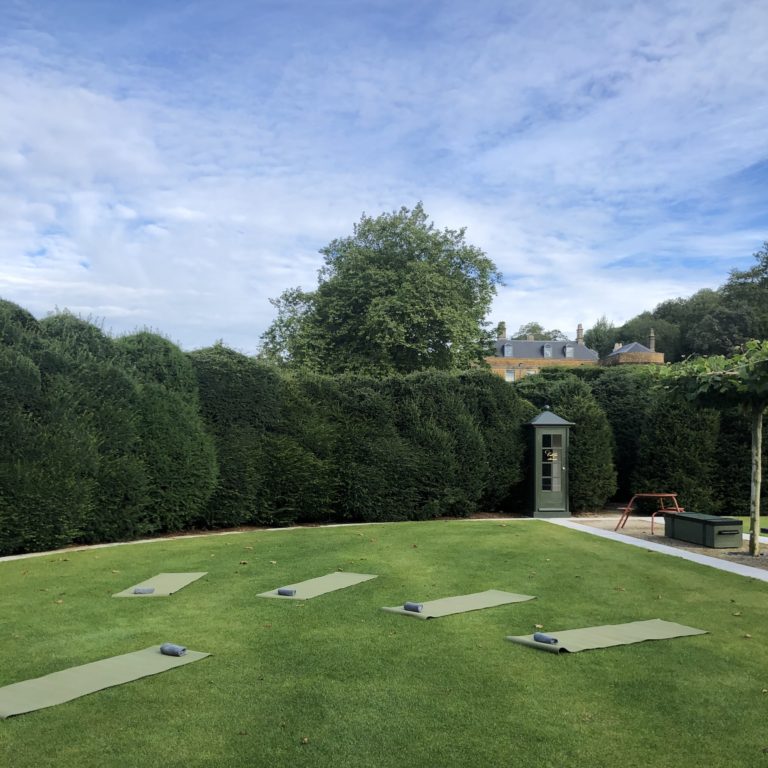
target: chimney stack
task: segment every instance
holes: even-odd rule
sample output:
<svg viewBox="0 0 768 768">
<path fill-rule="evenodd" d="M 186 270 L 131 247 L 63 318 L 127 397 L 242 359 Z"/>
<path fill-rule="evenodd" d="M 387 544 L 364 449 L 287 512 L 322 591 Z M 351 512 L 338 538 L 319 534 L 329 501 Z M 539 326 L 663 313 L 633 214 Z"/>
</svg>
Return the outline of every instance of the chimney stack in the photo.
<svg viewBox="0 0 768 768">
<path fill-rule="evenodd" d="M 623 346 L 622 342 L 620 341 L 618 341 L 614 343 L 613 351 L 615 351 Z"/>
<path fill-rule="evenodd" d="M 502 321 L 498 323 L 497 332 L 497 339 L 500 340 L 506 339 L 506 322 Z"/>
<path fill-rule="evenodd" d="M 584 341 L 584 334 L 583 327 L 580 322 L 577 327 L 576 342 L 579 345 L 584 346 L 585 342 Z"/>
<path fill-rule="evenodd" d="M 648 345 L 651 352 L 655 352 L 655 333 L 652 327 L 649 332 L 648 342 L 650 343 Z"/>
</svg>

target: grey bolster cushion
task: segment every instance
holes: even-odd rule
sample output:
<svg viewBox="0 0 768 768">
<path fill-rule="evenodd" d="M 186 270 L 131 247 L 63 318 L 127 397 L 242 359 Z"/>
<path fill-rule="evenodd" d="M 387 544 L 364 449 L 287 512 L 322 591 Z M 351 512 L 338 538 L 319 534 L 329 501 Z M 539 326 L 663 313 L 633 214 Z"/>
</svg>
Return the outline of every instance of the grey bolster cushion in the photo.
<svg viewBox="0 0 768 768">
<path fill-rule="evenodd" d="M 281 596 L 296 596 L 296 589 L 286 587 L 282 587 L 277 589 L 277 594 Z"/>
<path fill-rule="evenodd" d="M 423 608 L 423 604 L 412 602 L 405 602 L 403 607 L 405 611 L 418 612 L 422 612 Z"/>
<path fill-rule="evenodd" d="M 133 594 L 142 595 L 149 594 L 153 594 L 156 588 L 152 587 L 137 587 L 133 589 Z"/>
<path fill-rule="evenodd" d="M 163 655 L 176 656 L 181 656 L 185 655 L 187 650 L 186 647 L 167 642 L 165 642 L 160 646 L 160 651 Z"/>
<path fill-rule="evenodd" d="M 558 643 L 557 638 L 548 635 L 540 632 L 535 632 L 533 636 L 534 641 L 548 644 L 553 645 Z"/>
</svg>

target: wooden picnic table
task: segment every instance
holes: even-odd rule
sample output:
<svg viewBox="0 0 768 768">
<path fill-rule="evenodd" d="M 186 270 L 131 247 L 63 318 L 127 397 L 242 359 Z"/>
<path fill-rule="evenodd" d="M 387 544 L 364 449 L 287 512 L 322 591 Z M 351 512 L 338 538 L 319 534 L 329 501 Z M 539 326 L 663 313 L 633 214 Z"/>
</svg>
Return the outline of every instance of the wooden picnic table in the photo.
<svg viewBox="0 0 768 768">
<path fill-rule="evenodd" d="M 675 514 L 685 512 L 684 508 L 679 506 L 677 500 L 677 493 L 665 492 L 667 493 L 638 493 L 634 494 L 630 501 L 622 511 L 622 514 L 614 530 L 617 531 L 625 525 L 636 501 L 645 499 L 657 501 L 657 509 L 651 516 L 651 533 L 654 534 L 654 519 L 656 515 L 666 513 Z"/>
</svg>

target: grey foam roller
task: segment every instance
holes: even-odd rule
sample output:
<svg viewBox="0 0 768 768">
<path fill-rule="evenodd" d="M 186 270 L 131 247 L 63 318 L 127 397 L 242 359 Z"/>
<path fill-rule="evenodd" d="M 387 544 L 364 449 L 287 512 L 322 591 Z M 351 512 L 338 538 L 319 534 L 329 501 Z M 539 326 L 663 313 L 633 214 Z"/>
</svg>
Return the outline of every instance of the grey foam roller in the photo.
<svg viewBox="0 0 768 768">
<path fill-rule="evenodd" d="M 296 589 L 292 588 L 283 587 L 277 589 L 277 594 L 281 596 L 296 596 Z"/>
<path fill-rule="evenodd" d="M 187 650 L 186 647 L 167 642 L 165 642 L 160 646 L 160 651 L 163 655 L 176 656 L 181 656 L 185 655 Z"/>
<path fill-rule="evenodd" d="M 420 613 L 423 609 L 423 604 L 412 602 L 405 602 L 403 608 L 407 611 L 416 612 Z"/>
<path fill-rule="evenodd" d="M 548 644 L 553 645 L 558 643 L 557 638 L 548 635 L 540 632 L 535 632 L 533 636 L 534 641 Z"/>
<path fill-rule="evenodd" d="M 145 595 L 152 594 L 156 591 L 154 587 L 137 587 L 133 589 L 133 594 L 140 595 Z"/>
</svg>

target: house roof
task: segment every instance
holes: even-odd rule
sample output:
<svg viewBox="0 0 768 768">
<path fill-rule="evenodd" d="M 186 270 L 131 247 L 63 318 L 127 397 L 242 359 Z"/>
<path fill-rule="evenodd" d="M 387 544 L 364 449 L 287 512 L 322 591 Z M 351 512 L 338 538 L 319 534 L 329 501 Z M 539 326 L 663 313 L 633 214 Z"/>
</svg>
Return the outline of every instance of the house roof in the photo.
<svg viewBox="0 0 768 768">
<path fill-rule="evenodd" d="M 620 354 L 633 352 L 634 353 L 650 353 L 651 351 L 649 348 L 637 342 L 631 342 L 633 343 L 626 344 L 619 348 L 609 353 L 608 357 Z"/>
<path fill-rule="evenodd" d="M 551 359 L 566 359 L 566 347 L 573 347 L 573 356 L 568 359 L 597 361 L 599 356 L 597 352 L 573 341 L 551 340 L 539 340 L 533 341 L 501 338 L 496 340 L 496 356 L 509 358 L 528 359 L 534 358 L 549 359 L 544 357 L 544 345 L 551 345 Z M 504 355 L 504 345 L 511 345 L 510 354 Z"/>
<path fill-rule="evenodd" d="M 566 420 L 549 410 L 544 410 L 531 420 L 527 424 L 537 426 L 573 426 L 573 423 Z"/>
</svg>

